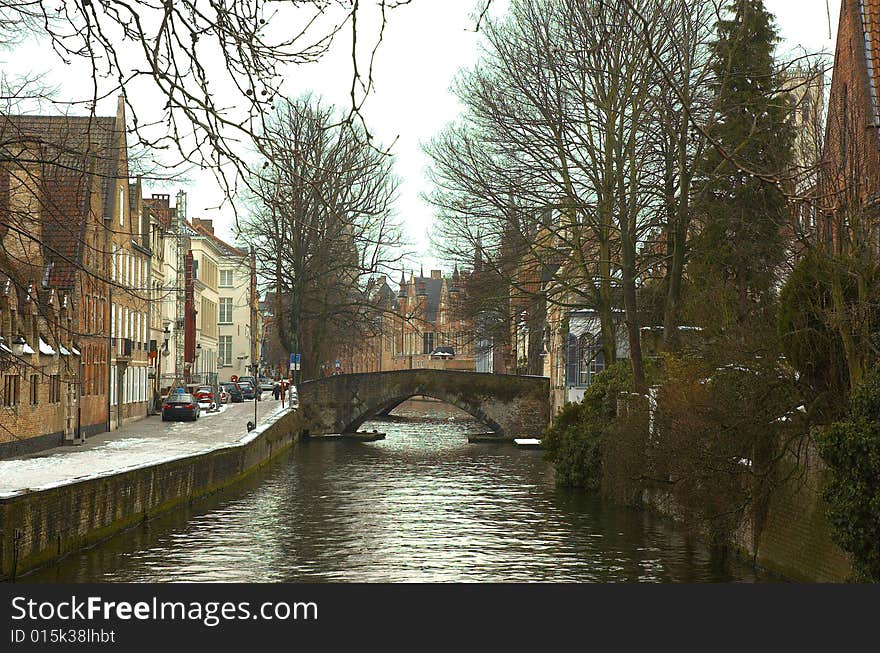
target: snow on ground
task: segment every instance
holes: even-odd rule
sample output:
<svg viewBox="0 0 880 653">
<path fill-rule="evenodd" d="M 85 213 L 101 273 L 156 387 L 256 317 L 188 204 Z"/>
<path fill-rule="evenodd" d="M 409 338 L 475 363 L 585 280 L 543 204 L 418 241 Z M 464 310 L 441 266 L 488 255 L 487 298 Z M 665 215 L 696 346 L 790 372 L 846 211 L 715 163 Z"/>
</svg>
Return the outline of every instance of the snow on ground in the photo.
<svg viewBox="0 0 880 653">
<path fill-rule="evenodd" d="M 203 413 L 197 422 L 162 422 L 159 417 L 151 417 L 126 425 L 122 430 L 90 438 L 84 446 L 61 447 L 18 459 L 0 460 L 0 498 L 56 486 L 188 456 L 236 444 L 247 437 L 246 423 L 253 418 L 253 407 L 251 402 L 233 405 L 224 405 L 217 413 Z M 281 411 L 280 402 L 278 406 L 264 402 L 259 408 L 259 417 L 261 424 Z M 211 417 L 210 424 L 202 425 L 202 419 Z"/>
</svg>

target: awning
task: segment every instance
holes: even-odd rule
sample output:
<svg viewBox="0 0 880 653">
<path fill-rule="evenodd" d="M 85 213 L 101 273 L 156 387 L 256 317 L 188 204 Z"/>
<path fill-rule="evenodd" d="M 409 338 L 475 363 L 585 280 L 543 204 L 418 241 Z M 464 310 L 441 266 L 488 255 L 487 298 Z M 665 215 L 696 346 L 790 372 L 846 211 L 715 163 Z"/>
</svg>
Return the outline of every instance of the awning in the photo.
<svg viewBox="0 0 880 653">
<path fill-rule="evenodd" d="M 47 355 L 56 355 L 56 351 L 40 336 L 39 342 L 39 346 L 40 354 Z"/>
</svg>

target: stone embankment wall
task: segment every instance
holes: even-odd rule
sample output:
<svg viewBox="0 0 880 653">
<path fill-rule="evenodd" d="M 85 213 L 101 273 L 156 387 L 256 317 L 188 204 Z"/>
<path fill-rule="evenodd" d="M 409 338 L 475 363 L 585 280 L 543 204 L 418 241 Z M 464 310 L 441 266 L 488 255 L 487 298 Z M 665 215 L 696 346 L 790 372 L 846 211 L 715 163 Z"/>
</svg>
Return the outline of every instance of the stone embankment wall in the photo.
<svg viewBox="0 0 880 653">
<path fill-rule="evenodd" d="M 760 568 L 789 580 L 804 582 L 846 582 L 853 572 L 848 555 L 833 542 L 831 526 L 827 517 L 827 505 L 821 496 L 826 468 L 811 440 L 797 458 L 790 456 L 783 462 L 782 478 L 771 494 L 763 517 L 748 515 L 739 526 L 730 544 L 739 555 L 752 561 Z M 681 508 L 663 488 L 656 487 L 647 489 L 642 495 L 643 504 L 675 520 L 685 519 Z"/>
<path fill-rule="evenodd" d="M 285 412 L 271 418 L 239 443 L 204 453 L 35 492 L 0 498 L 0 580 L 7 580 L 100 541 L 174 507 L 214 492 L 239 480 L 283 451 L 298 439 L 302 430 L 301 418 L 297 412 Z"/>
<path fill-rule="evenodd" d="M 735 544 L 760 566 L 792 580 L 812 582 L 844 582 L 852 575 L 850 559 L 832 540 L 832 529 L 827 517 L 827 505 L 821 496 L 826 467 L 811 439 L 797 459 L 791 456 L 785 461 L 787 478 L 771 495 L 766 516 L 761 527 L 756 530 L 752 524 L 745 525 Z"/>
</svg>

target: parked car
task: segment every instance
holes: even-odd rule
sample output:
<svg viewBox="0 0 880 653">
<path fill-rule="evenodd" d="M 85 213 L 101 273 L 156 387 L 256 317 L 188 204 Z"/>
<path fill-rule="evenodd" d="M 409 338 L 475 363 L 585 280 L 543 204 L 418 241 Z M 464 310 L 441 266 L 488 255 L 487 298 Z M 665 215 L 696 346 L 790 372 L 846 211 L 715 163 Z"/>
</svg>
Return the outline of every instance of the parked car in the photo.
<svg viewBox="0 0 880 653">
<path fill-rule="evenodd" d="M 243 395 L 241 390 L 237 383 L 233 382 L 227 382 L 220 385 L 229 396 L 228 402 L 229 401 L 233 403 L 238 403 L 243 401 Z"/>
<path fill-rule="evenodd" d="M 266 377 L 261 377 L 259 385 L 261 391 L 268 392 L 273 392 L 275 382 L 273 380 Z"/>
<path fill-rule="evenodd" d="M 212 386 L 200 386 L 194 393 L 195 398 L 201 403 L 214 403 L 214 392 Z"/>
<path fill-rule="evenodd" d="M 242 376 L 237 379 L 239 383 L 243 382 L 247 382 L 251 384 L 253 387 L 257 387 L 257 383 L 255 378 L 252 376 Z"/>
<path fill-rule="evenodd" d="M 229 402 L 229 393 L 221 386 L 218 392 L 219 396 L 219 400 L 218 404 L 225 404 Z"/>
<path fill-rule="evenodd" d="M 185 419 L 195 421 L 199 418 L 200 412 L 200 408 L 196 399 L 193 395 L 187 394 L 173 394 L 165 399 L 162 409 L 162 421 Z"/>
<path fill-rule="evenodd" d="M 241 380 L 237 383 L 240 389 L 244 400 L 254 400 L 257 391 L 254 386 L 250 382 Z"/>
</svg>

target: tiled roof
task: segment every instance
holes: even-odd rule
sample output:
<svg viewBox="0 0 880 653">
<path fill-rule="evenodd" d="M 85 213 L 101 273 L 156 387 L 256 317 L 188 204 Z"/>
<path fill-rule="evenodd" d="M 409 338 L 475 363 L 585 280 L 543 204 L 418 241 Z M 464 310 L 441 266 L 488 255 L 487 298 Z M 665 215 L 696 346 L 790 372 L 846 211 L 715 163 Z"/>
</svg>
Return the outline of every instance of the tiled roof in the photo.
<svg viewBox="0 0 880 653">
<path fill-rule="evenodd" d="M 40 145 L 39 156 L 35 162 L 48 163 L 81 171 L 86 170 L 89 164 L 94 164 L 94 170 L 101 178 L 105 217 L 112 214 L 115 201 L 114 186 L 119 174 L 118 165 L 120 155 L 117 138 L 118 130 L 115 117 L 0 115 L 0 151 L 6 151 L 20 144 Z"/>
<path fill-rule="evenodd" d="M 246 251 L 238 248 L 227 243 L 213 234 L 204 227 L 200 225 L 196 225 L 188 224 L 189 227 L 194 230 L 194 234 L 205 237 L 213 241 L 223 256 L 232 256 L 245 257 L 250 254 Z"/>
<path fill-rule="evenodd" d="M 441 296 L 443 279 L 433 279 L 429 277 L 414 277 L 413 282 L 418 296 L 422 283 L 425 287 L 425 293 L 427 298 L 425 312 L 425 320 L 429 322 L 436 322 Z"/>
<path fill-rule="evenodd" d="M 57 166 L 45 166 L 43 173 L 44 198 L 43 202 L 42 237 L 47 249 L 46 258 L 54 260 L 48 279 L 50 287 L 70 289 L 74 287 L 76 279 L 76 270 L 83 262 L 82 258 L 83 244 L 89 211 L 90 190 L 87 176 L 77 171 Z"/>
<path fill-rule="evenodd" d="M 50 285 L 61 288 L 74 288 L 77 267 L 82 266 L 83 240 L 89 216 L 92 175 L 98 175 L 103 196 L 105 216 L 112 214 L 115 200 L 113 189 L 119 173 L 119 153 L 115 117 L 83 117 L 0 115 L 0 158 L 39 167 L 42 242 L 45 246 L 45 256 L 52 263 L 47 279 Z M 0 212 L 8 210 L 8 173 L 0 181 Z"/>
<path fill-rule="evenodd" d="M 880 0 L 859 0 L 866 55 L 874 122 L 875 126 L 880 126 L 880 101 L 878 101 L 878 92 L 880 92 Z"/>
</svg>

